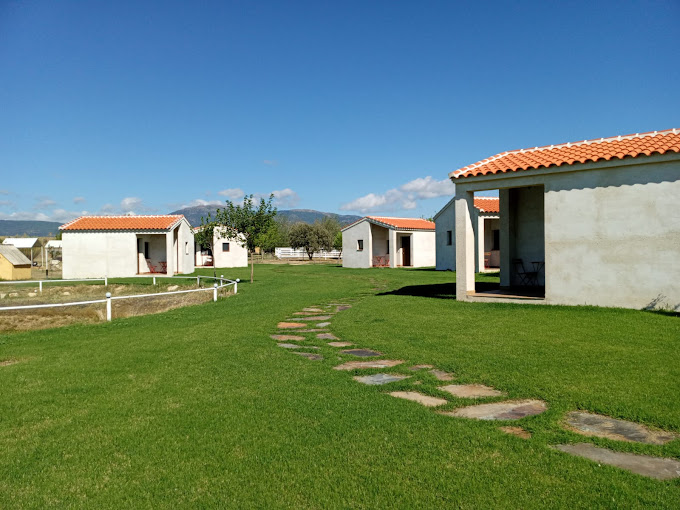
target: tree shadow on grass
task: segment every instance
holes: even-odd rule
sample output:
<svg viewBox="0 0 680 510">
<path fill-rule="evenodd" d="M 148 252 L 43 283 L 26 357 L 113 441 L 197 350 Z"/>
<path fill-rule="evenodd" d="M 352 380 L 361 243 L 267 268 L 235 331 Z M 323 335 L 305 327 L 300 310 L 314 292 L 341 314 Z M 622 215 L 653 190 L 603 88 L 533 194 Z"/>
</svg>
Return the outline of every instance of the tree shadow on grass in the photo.
<svg viewBox="0 0 680 510">
<path fill-rule="evenodd" d="M 442 299 L 456 299 L 456 283 L 442 283 L 440 284 L 418 285 L 405 286 L 392 291 L 379 293 L 376 295 L 381 296 L 392 295 L 405 296 L 424 297 Z M 476 292 L 483 292 L 499 289 L 499 283 L 491 282 L 476 282 Z"/>
</svg>

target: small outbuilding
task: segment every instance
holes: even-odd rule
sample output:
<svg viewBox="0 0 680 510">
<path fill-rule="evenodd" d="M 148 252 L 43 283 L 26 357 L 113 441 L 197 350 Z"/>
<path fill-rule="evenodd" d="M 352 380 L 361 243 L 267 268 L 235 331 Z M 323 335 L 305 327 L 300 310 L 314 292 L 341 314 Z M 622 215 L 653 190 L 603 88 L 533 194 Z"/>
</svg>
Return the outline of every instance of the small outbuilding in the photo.
<svg viewBox="0 0 680 510">
<path fill-rule="evenodd" d="M 605 138 L 505 152 L 452 172 L 450 176 L 456 187 L 455 208 L 456 236 L 457 300 L 462 301 L 515 301 L 570 305 L 590 305 L 646 309 L 658 308 L 680 310 L 680 134 L 680 129 Z M 475 193 L 498 189 L 500 201 L 500 290 L 496 292 L 476 292 L 475 285 Z"/>
<path fill-rule="evenodd" d="M 358 268 L 381 267 L 426 267 L 435 265 L 435 223 L 424 219 L 383 217 L 367 216 L 356 222 L 347 226 L 342 229 L 343 249 L 343 267 Z"/>
<path fill-rule="evenodd" d="M 213 242 L 214 250 L 207 246 L 201 246 L 197 241 L 195 244 L 195 266 L 200 267 L 230 268 L 237 267 L 248 267 L 248 253 L 247 249 L 242 243 L 235 239 L 227 239 L 220 231 L 220 227 L 214 229 L 214 238 Z M 194 231 L 195 232 L 202 227 L 197 227 Z"/>
<path fill-rule="evenodd" d="M 41 247 L 42 246 L 38 238 L 5 238 L 2 244 L 5 245 L 11 245 L 17 248 L 29 258 L 32 265 L 36 255 L 40 255 Z"/>
<path fill-rule="evenodd" d="M 499 231 L 500 227 L 499 212 L 499 197 L 480 196 L 474 198 L 474 213 L 473 224 L 476 230 L 476 264 L 475 271 L 497 271 L 500 266 L 500 252 Z M 455 214 L 455 198 L 453 198 L 435 215 L 434 219 L 436 227 L 436 270 L 456 271 Z"/>
<path fill-rule="evenodd" d="M 0 247 L 0 280 L 31 280 L 31 273 L 32 263 L 19 249 L 12 245 L 1 244 Z"/>
<path fill-rule="evenodd" d="M 62 234 L 62 274 L 65 279 L 78 278 L 129 277 L 137 275 L 152 274 L 172 275 L 193 272 L 195 252 L 192 227 L 183 215 L 141 215 L 137 216 L 86 216 L 78 218 L 60 227 Z"/>
</svg>

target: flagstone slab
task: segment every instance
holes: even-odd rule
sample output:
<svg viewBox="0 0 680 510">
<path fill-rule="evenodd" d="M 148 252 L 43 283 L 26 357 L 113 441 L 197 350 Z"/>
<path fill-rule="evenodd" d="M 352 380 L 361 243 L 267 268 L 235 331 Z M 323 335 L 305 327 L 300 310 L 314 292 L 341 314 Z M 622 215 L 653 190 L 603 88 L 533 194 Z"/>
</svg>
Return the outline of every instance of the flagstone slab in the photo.
<svg viewBox="0 0 680 510">
<path fill-rule="evenodd" d="M 351 349 L 347 350 L 343 350 L 342 353 L 344 354 L 348 354 L 359 357 L 373 357 L 382 356 L 383 353 L 367 349 Z"/>
<path fill-rule="evenodd" d="M 296 317 L 295 320 L 298 321 L 322 321 L 327 320 L 331 318 L 331 315 L 325 314 L 327 315 L 321 315 L 309 317 Z"/>
<path fill-rule="evenodd" d="M 288 349 L 301 349 L 299 348 L 314 349 L 318 351 L 319 347 L 313 346 L 309 346 L 296 344 L 284 343 L 277 343 L 278 347 L 280 347 Z"/>
<path fill-rule="evenodd" d="M 574 411 L 567 414 L 565 421 L 569 429 L 581 435 L 598 437 L 621 441 L 658 445 L 663 445 L 679 436 L 674 433 L 651 429 L 641 424 L 587 412 Z"/>
<path fill-rule="evenodd" d="M 553 446 L 554 449 L 594 461 L 603 464 L 614 466 L 640 475 L 662 480 L 667 480 L 676 478 L 680 478 L 680 461 L 675 459 L 655 457 L 631 453 L 617 452 L 605 448 L 597 447 L 588 443 L 580 443 L 576 444 L 565 444 Z"/>
<path fill-rule="evenodd" d="M 303 312 L 310 312 L 319 313 L 323 313 L 323 310 L 319 308 L 315 307 L 309 307 L 307 308 L 303 308 Z"/>
<path fill-rule="evenodd" d="M 352 361 L 333 367 L 336 370 L 343 370 L 366 369 L 380 369 L 393 367 L 400 364 L 404 362 L 403 360 L 372 360 L 370 361 Z"/>
<path fill-rule="evenodd" d="M 271 338 L 275 340 L 282 341 L 304 341 L 305 337 L 298 335 L 281 335 L 277 334 L 275 335 L 270 335 Z"/>
<path fill-rule="evenodd" d="M 479 398 L 488 397 L 505 396 L 505 393 L 488 386 L 479 384 L 471 384 L 461 385 L 451 384 L 453 385 L 442 386 L 437 389 L 439 389 L 460 398 Z"/>
<path fill-rule="evenodd" d="M 436 369 L 429 370 L 429 371 L 437 380 L 444 381 L 450 381 L 455 379 L 456 378 L 452 374 L 445 371 Z"/>
<path fill-rule="evenodd" d="M 349 342 L 329 342 L 328 345 L 334 347 L 346 347 L 354 345 L 353 343 Z"/>
<path fill-rule="evenodd" d="M 310 360 L 318 361 L 319 360 L 323 360 L 323 356 L 319 354 L 311 353 L 299 352 L 293 351 L 292 353 L 306 358 Z"/>
<path fill-rule="evenodd" d="M 433 369 L 434 367 L 433 365 L 425 364 L 419 364 L 421 365 L 416 365 L 409 367 L 409 370 L 416 371 L 424 369 Z"/>
<path fill-rule="evenodd" d="M 316 338 L 327 340 L 338 340 L 340 339 L 331 333 L 321 333 L 316 335 L 318 337 Z"/>
<path fill-rule="evenodd" d="M 540 414 L 547 410 L 547 406 L 545 402 L 538 400 L 522 400 L 518 401 L 510 401 L 469 406 L 440 413 L 449 416 L 485 420 L 517 420 L 528 416 L 532 416 Z"/>
<path fill-rule="evenodd" d="M 524 439 L 530 439 L 532 434 L 521 427 L 513 426 L 502 426 L 498 428 L 503 432 Z"/>
<path fill-rule="evenodd" d="M 291 322 L 279 322 L 277 326 L 280 329 L 290 329 L 303 328 L 309 326 L 305 323 Z"/>
<path fill-rule="evenodd" d="M 437 407 L 448 403 L 448 401 L 444 399 L 436 397 L 429 396 L 418 392 L 406 391 L 399 391 L 397 392 L 390 392 L 389 394 L 394 397 L 400 398 L 416 402 L 427 407 Z"/>
<path fill-rule="evenodd" d="M 319 312 L 312 312 L 306 311 L 294 312 L 293 315 L 298 316 L 310 316 L 310 317 L 327 314 L 329 313 L 321 310 L 317 311 Z"/>
<path fill-rule="evenodd" d="M 316 324 L 316 327 L 319 328 L 325 328 L 327 327 L 332 323 L 328 322 L 323 322 Z"/>
<path fill-rule="evenodd" d="M 377 373 L 379 374 L 375 374 L 363 376 L 353 376 L 354 380 L 367 385 L 382 385 L 402 380 L 408 378 L 409 376 L 393 374 Z"/>
<path fill-rule="evenodd" d="M 328 330 L 317 328 L 311 328 L 309 329 L 300 329 L 296 330 L 296 332 L 307 333 L 314 333 L 327 331 Z M 304 326 L 308 326 L 310 325 L 306 325 Z"/>
</svg>

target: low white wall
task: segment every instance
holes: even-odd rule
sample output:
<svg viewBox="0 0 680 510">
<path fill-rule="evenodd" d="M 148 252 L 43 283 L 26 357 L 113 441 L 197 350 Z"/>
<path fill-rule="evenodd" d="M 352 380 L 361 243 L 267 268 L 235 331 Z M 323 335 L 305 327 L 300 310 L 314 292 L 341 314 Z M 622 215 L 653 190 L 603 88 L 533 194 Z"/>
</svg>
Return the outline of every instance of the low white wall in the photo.
<svg viewBox="0 0 680 510">
<path fill-rule="evenodd" d="M 436 253 L 436 270 L 446 270 L 455 271 L 455 212 L 454 201 L 451 201 L 443 208 L 435 219 Z M 451 244 L 447 246 L 447 231 L 451 231 Z"/>
<path fill-rule="evenodd" d="M 348 228 L 342 232 L 343 246 L 343 267 L 356 268 L 367 268 L 372 267 L 372 258 L 371 225 L 367 220 L 364 220 Z M 357 240 L 363 240 L 363 251 L 357 251 Z"/>
<path fill-rule="evenodd" d="M 416 231 L 411 233 L 411 251 L 412 267 L 433 267 L 436 263 L 436 238 L 435 231 Z"/>
</svg>

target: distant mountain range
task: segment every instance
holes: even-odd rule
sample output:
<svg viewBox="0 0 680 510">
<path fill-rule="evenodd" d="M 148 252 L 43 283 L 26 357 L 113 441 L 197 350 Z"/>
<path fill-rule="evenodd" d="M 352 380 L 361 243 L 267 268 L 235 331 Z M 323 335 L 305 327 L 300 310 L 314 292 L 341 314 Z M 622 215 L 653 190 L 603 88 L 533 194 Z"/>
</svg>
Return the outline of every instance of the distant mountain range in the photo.
<svg viewBox="0 0 680 510">
<path fill-rule="evenodd" d="M 0 236 L 7 237 L 13 236 L 38 237 L 53 237 L 57 234 L 59 226 L 63 223 L 43 221 L 28 221 L 0 220 Z M 306 209 L 294 209 L 290 210 L 279 210 L 277 216 L 281 218 L 285 218 L 292 223 L 298 222 L 313 223 L 326 217 L 333 217 L 343 226 L 359 220 L 361 216 L 351 215 L 342 215 Z M 214 216 L 216 208 L 209 206 L 194 206 L 174 211 L 169 214 L 183 214 L 193 226 L 201 225 L 201 218 L 210 213 Z"/>
<path fill-rule="evenodd" d="M 293 223 L 298 222 L 313 223 L 326 217 L 335 218 L 343 226 L 354 222 L 362 218 L 361 216 L 351 215 L 343 215 L 306 209 L 293 209 L 291 210 L 279 210 L 277 214 L 278 218 L 284 218 Z M 201 224 L 201 217 L 207 217 L 208 213 L 214 216 L 216 209 L 214 206 L 194 206 L 173 211 L 171 214 L 183 214 L 191 224 L 193 226 L 197 226 Z"/>
<path fill-rule="evenodd" d="M 56 222 L 38 221 L 0 220 L 0 236 L 7 237 L 13 236 L 38 237 L 53 237 L 58 233 L 58 228 L 62 223 Z"/>
</svg>

